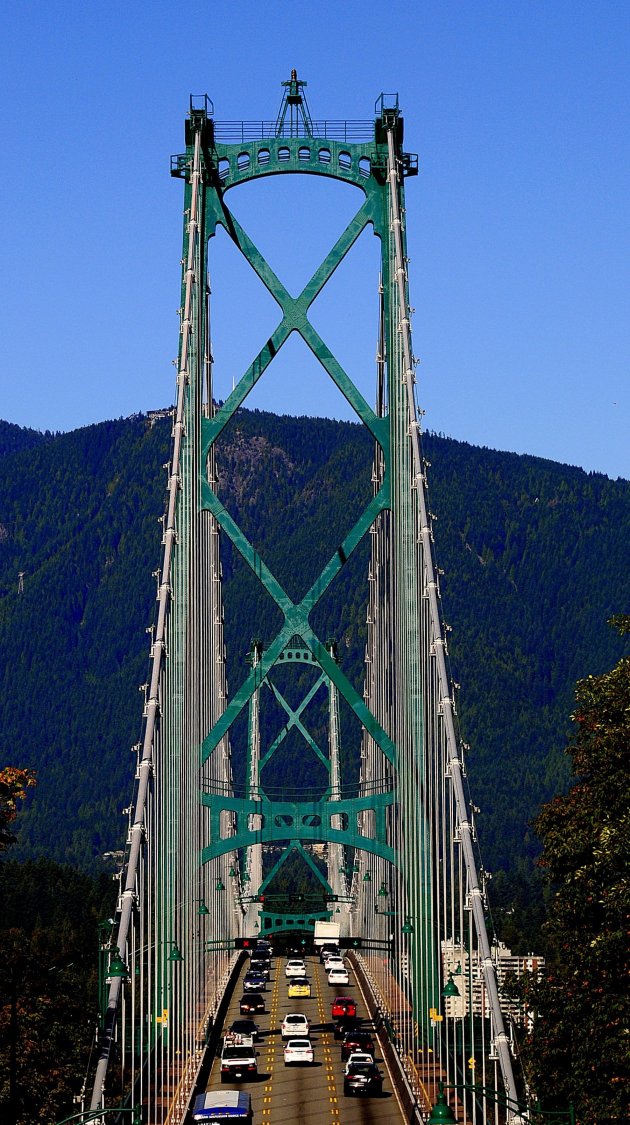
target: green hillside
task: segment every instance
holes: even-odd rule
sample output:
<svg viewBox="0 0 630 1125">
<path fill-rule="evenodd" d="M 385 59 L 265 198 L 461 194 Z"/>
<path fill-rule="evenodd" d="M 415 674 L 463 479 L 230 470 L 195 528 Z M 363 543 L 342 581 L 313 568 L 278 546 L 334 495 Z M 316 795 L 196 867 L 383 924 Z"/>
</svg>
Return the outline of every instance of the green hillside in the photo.
<svg viewBox="0 0 630 1125">
<path fill-rule="evenodd" d="M 96 425 L 67 434 L 41 435 L 0 423 L 0 762 L 34 767 L 40 781 L 21 820 L 15 858 L 44 856 L 85 869 L 99 869 L 102 853 L 122 846 L 124 831 L 121 809 L 130 801 L 133 759 L 129 749 L 140 737 L 142 700 L 137 690 L 147 677 L 149 639 L 144 632 L 153 619 L 166 479 L 162 466 L 170 457 L 170 421 L 138 417 Z M 469 744 L 468 771 L 482 850 L 487 867 L 513 869 L 537 849 L 528 827 L 540 803 L 565 785 L 569 769 L 563 753 L 576 679 L 609 668 L 621 656 L 623 642 L 606 627 L 606 618 L 630 605 L 627 552 L 630 535 L 630 484 L 539 459 L 481 449 L 427 434 L 431 496 L 446 618 L 453 628 L 450 645 L 455 680 L 462 684 L 458 711 Z M 291 594 L 304 589 L 354 521 L 354 505 L 370 494 L 371 445 L 361 426 L 320 419 L 295 418 L 243 411 L 224 438 L 219 469 L 221 496 Z M 343 668 L 357 684 L 362 677 L 365 605 L 361 577 L 367 561 L 366 551 L 348 564 L 318 611 L 317 632 L 337 639 Z M 276 626 L 275 611 L 228 553 L 224 565 L 230 686 L 245 676 L 243 660 L 253 635 L 270 638 Z M 349 734 L 343 751 L 352 760 L 357 750 Z M 24 572 L 24 592 L 18 593 L 18 573 Z"/>
</svg>

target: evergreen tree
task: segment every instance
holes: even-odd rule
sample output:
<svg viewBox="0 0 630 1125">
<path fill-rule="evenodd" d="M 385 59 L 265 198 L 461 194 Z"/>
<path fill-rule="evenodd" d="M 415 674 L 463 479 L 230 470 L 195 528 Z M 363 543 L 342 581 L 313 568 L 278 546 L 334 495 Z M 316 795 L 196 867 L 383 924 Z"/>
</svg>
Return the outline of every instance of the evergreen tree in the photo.
<svg viewBox="0 0 630 1125">
<path fill-rule="evenodd" d="M 576 735 L 569 749 L 575 780 L 567 794 L 556 798 L 544 807 L 534 824 L 544 845 L 541 863 L 555 890 L 544 929 L 548 973 L 542 983 L 531 982 L 525 1000 L 537 1015 L 523 1055 L 532 1089 L 546 1109 L 574 1103 L 580 1125 L 599 1125 L 630 1120 L 630 943 L 630 886 L 628 852 L 630 829 L 630 782 L 627 775 L 630 744 L 630 658 L 625 657 L 609 672 L 580 681 L 577 686 Z M 612 620 L 621 633 L 630 633 L 630 617 L 617 617 Z"/>
<path fill-rule="evenodd" d="M 97 880 L 47 860 L 19 864 L 4 857 L 0 865 L 0 1120 L 7 1125 L 30 1125 L 34 1122 L 51 1123 L 72 1112 L 74 1095 L 80 1090 L 96 1021 L 96 946 L 97 920 L 111 903 L 112 885 L 104 876 Z M 9 765 L 0 771 L 0 851 L 6 851 L 15 840 L 10 830 L 17 813 L 17 805 L 36 782 L 33 772 Z"/>
</svg>

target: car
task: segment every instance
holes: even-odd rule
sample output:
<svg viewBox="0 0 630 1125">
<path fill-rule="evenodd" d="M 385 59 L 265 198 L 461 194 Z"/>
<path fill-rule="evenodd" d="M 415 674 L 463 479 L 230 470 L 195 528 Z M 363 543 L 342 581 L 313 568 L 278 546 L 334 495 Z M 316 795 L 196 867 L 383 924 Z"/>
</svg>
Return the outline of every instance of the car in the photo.
<svg viewBox="0 0 630 1125">
<path fill-rule="evenodd" d="M 374 1064 L 374 1054 L 363 1051 L 352 1051 L 347 1059 L 346 1068 L 346 1072 L 347 1074 L 349 1069 L 356 1065 L 363 1064 Z"/>
<path fill-rule="evenodd" d="M 271 964 L 270 959 L 256 956 L 252 956 L 248 973 L 259 972 L 268 980 L 270 976 Z"/>
<path fill-rule="evenodd" d="M 288 998 L 306 997 L 311 998 L 311 987 L 310 983 L 306 978 L 300 977 L 290 978 L 288 986 Z"/>
<path fill-rule="evenodd" d="M 289 957 L 295 956 L 296 957 L 303 957 L 307 948 L 307 944 L 306 940 L 302 940 L 295 942 L 295 941 L 290 944 L 287 949 L 287 953 Z"/>
<path fill-rule="evenodd" d="M 346 996 L 336 996 L 331 1005 L 331 1014 L 333 1019 L 339 1019 L 345 1017 L 356 1017 L 357 1011 L 356 1001 L 350 997 Z"/>
<path fill-rule="evenodd" d="M 284 1049 L 284 1062 L 285 1066 L 297 1064 L 312 1064 L 314 1060 L 314 1056 L 312 1044 L 309 1038 L 291 1038 L 286 1043 Z"/>
<path fill-rule="evenodd" d="M 249 1036 L 255 1040 L 260 1037 L 260 1032 L 258 1024 L 251 1018 L 235 1019 L 230 1026 L 230 1032 L 234 1034 Z"/>
<path fill-rule="evenodd" d="M 326 959 L 324 963 L 325 971 L 327 974 L 331 971 L 336 968 L 340 969 L 345 967 L 344 959 L 340 956 L 332 955 Z"/>
<path fill-rule="evenodd" d="M 336 1020 L 334 1027 L 334 1040 L 343 1040 L 348 1033 L 354 1031 L 360 1027 L 360 1021 L 355 1017 L 345 1016 Z"/>
<path fill-rule="evenodd" d="M 257 945 L 252 950 L 250 954 L 251 957 L 262 957 L 264 961 L 271 961 L 271 957 L 273 956 L 273 950 L 270 945 Z"/>
<path fill-rule="evenodd" d="M 252 1037 L 229 1033 L 225 1036 L 221 1055 L 220 1074 L 222 1083 L 231 1080 L 239 1080 L 256 1076 L 258 1072 L 257 1063 L 257 1058 Z"/>
<path fill-rule="evenodd" d="M 368 1062 L 358 1062 L 346 1067 L 343 1091 L 345 1096 L 350 1096 L 356 1094 L 381 1096 L 383 1087 L 383 1079 L 381 1073 L 373 1061 Z"/>
<path fill-rule="evenodd" d="M 306 974 L 306 965 L 303 959 L 291 959 L 287 961 L 285 969 L 285 977 L 304 977 Z"/>
<path fill-rule="evenodd" d="M 365 1030 L 357 1029 L 347 1030 L 344 1036 L 341 1048 L 341 1057 L 342 1061 L 346 1061 L 352 1053 L 359 1051 L 364 1052 L 374 1057 L 375 1047 L 375 1043 L 371 1033 Z"/>
<path fill-rule="evenodd" d="M 301 1037 L 307 1038 L 309 1035 L 310 1022 L 306 1016 L 302 1013 L 289 1013 L 284 1018 L 281 1027 L 281 1039 L 287 1039 Z"/>
<path fill-rule="evenodd" d="M 271 942 L 265 939 L 261 938 L 256 940 L 254 950 L 264 950 L 267 956 L 271 956 L 273 952 L 273 948 Z"/>
<path fill-rule="evenodd" d="M 250 991 L 253 992 L 266 991 L 267 978 L 262 973 L 256 972 L 247 972 L 243 979 L 243 991 L 246 992 Z"/>
<path fill-rule="evenodd" d="M 320 949 L 320 962 L 325 963 L 330 956 L 339 956 L 340 951 L 338 946 L 333 944 L 324 944 Z"/>
<path fill-rule="evenodd" d="M 347 986 L 349 983 L 349 976 L 347 970 L 344 968 L 333 968 L 328 974 L 328 984 L 331 986 Z"/>
<path fill-rule="evenodd" d="M 239 1010 L 241 1015 L 245 1015 L 261 1013 L 265 1013 L 265 999 L 261 993 L 257 992 L 252 992 L 243 995 L 240 1000 L 239 1005 Z"/>
</svg>

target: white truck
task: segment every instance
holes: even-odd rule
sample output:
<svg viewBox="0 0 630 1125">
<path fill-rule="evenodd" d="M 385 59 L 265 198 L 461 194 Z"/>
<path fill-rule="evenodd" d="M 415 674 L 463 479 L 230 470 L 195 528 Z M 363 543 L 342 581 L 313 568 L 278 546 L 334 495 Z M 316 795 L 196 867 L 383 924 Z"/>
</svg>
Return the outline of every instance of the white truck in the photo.
<svg viewBox="0 0 630 1125">
<path fill-rule="evenodd" d="M 221 1061 L 220 1074 L 222 1083 L 231 1080 L 238 1080 L 256 1077 L 258 1072 L 257 1065 L 257 1055 L 252 1037 L 229 1032 L 224 1039 Z"/>
<path fill-rule="evenodd" d="M 323 921 L 316 921 L 314 925 L 314 946 L 318 950 L 323 944 L 338 945 L 340 937 L 340 927 L 339 923 Z"/>
</svg>

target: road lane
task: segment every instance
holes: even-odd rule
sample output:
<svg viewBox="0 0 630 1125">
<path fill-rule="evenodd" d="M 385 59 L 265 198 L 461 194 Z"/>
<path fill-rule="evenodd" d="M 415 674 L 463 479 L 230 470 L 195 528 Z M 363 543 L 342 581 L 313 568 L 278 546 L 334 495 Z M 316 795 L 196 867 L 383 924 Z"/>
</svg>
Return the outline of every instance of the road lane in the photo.
<svg viewBox="0 0 630 1125">
<path fill-rule="evenodd" d="M 252 1097 L 255 1125 L 405 1125 L 381 1051 L 377 1049 L 376 1060 L 384 1078 L 382 1097 L 344 1097 L 343 1078 L 345 1064 L 341 1059 L 341 1042 L 334 1039 L 331 1005 L 335 995 L 341 993 L 353 996 L 357 1002 L 357 1012 L 366 1028 L 373 1029 L 351 969 L 348 987 L 330 987 L 324 969 L 316 955 L 305 958 L 311 987 L 311 998 L 288 998 L 288 981 L 285 977 L 286 958 L 279 956 L 272 960 L 271 978 L 265 991 L 267 1013 L 254 1016 L 261 1030 L 262 1039 L 257 1045 L 259 1078 L 239 1084 L 231 1082 L 227 1085 L 248 1090 Z M 311 1021 L 310 1036 L 314 1050 L 314 1066 L 284 1066 L 284 1046 L 280 1030 L 283 1017 L 289 1012 L 302 1012 Z M 239 1005 L 242 989 L 240 980 L 236 985 L 223 1030 L 228 1030 L 233 1020 L 239 1018 Z M 210 1090 L 220 1088 L 220 1060 L 213 1062 L 209 1085 Z M 241 978 L 248 967 L 246 962 Z"/>
</svg>

